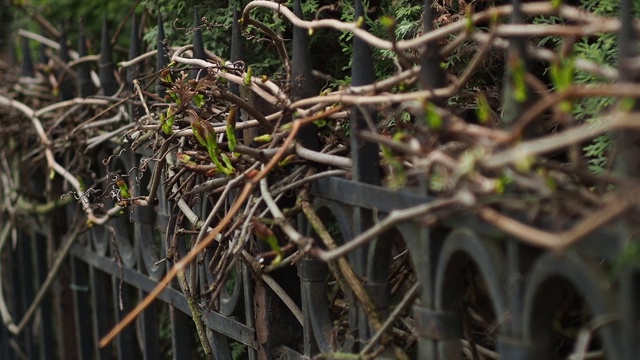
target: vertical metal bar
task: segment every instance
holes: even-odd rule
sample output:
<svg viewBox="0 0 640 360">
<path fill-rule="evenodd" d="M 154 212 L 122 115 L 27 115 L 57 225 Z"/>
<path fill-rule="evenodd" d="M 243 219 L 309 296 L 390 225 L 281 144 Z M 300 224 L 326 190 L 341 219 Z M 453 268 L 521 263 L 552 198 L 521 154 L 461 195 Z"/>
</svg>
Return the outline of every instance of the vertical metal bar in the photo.
<svg viewBox="0 0 640 360">
<path fill-rule="evenodd" d="M 193 40 L 193 59 L 206 59 L 206 57 L 201 29 L 200 28 L 200 18 L 198 14 L 197 8 L 198 7 L 194 6 L 194 28 L 195 28 Z M 205 77 L 208 73 L 206 68 L 195 68 L 192 72 L 192 78 L 197 79 L 201 79 Z"/>
<path fill-rule="evenodd" d="M 206 331 L 207 338 L 212 347 L 213 355 L 214 359 L 219 360 L 232 360 L 231 350 L 229 344 L 229 339 L 225 336 L 214 330 L 207 328 Z"/>
<path fill-rule="evenodd" d="M 142 337 L 141 342 L 143 347 L 142 350 L 142 358 L 145 360 L 151 360 L 160 359 L 159 344 L 159 331 L 158 306 L 156 302 L 153 302 L 141 314 L 141 335 Z M 145 298 L 148 294 L 140 290 L 138 292 L 140 300 L 141 299 Z"/>
<path fill-rule="evenodd" d="M 140 40 L 138 36 L 138 31 L 137 18 L 135 12 L 132 15 L 131 19 L 130 42 L 128 55 L 129 61 L 135 58 L 141 54 L 141 45 Z M 138 64 L 127 68 L 127 82 L 130 84 L 140 75 L 142 67 Z"/>
<path fill-rule="evenodd" d="M 33 77 L 35 73 L 34 69 L 33 64 L 30 45 L 29 39 L 25 37 L 21 37 L 22 59 L 22 64 L 21 75 L 27 77 Z"/>
<path fill-rule="evenodd" d="M 292 101 L 314 96 L 319 94 L 320 88 L 312 73 L 312 63 L 308 40 L 308 35 L 306 29 L 293 26 L 291 78 L 291 96 Z M 316 125 L 310 124 L 299 130 L 298 139 L 304 147 L 316 150 L 320 150 L 320 144 L 315 126 Z M 304 19 L 300 0 L 294 0 L 294 14 L 299 18 Z"/>
<path fill-rule="evenodd" d="M 632 63 L 637 62 L 637 41 L 633 25 L 633 5 L 631 0 L 623 0 L 620 7 L 621 13 L 621 27 L 618 38 L 619 40 L 619 64 L 620 82 L 638 82 L 640 75 L 640 68 Z M 640 135 L 637 131 L 619 131 L 616 136 L 616 141 L 615 145 L 617 153 L 615 166 L 617 172 L 629 176 L 636 177 L 640 176 L 640 156 L 638 156 Z M 634 110 L 640 109 L 637 96 L 635 99 Z"/>
<path fill-rule="evenodd" d="M 82 62 L 77 65 L 77 84 L 80 96 L 84 98 L 95 94 L 96 89 L 91 79 L 90 70 L 90 65 L 86 62 Z M 78 42 L 78 55 L 81 57 L 88 55 L 85 31 L 84 30 L 84 26 L 80 23 Z"/>
<path fill-rule="evenodd" d="M 507 257 L 507 278 L 508 284 L 505 285 L 509 301 L 511 316 L 504 319 L 500 326 L 500 337 L 498 340 L 498 349 L 501 354 L 515 354 L 524 359 L 535 356 L 535 345 L 527 343 L 527 335 L 524 328 L 524 292 L 526 288 L 526 279 L 535 261 L 540 254 L 539 250 L 512 240 L 507 243 L 506 253 Z"/>
<path fill-rule="evenodd" d="M 420 305 L 414 305 L 414 311 L 418 314 L 422 313 L 421 309 L 434 309 L 433 293 L 434 289 L 433 280 L 437 259 L 437 255 L 442 242 L 442 236 L 414 223 L 411 227 L 411 232 L 415 233 L 415 237 L 406 238 L 407 245 L 412 252 L 412 259 L 417 278 L 421 286 Z M 420 56 L 421 69 L 419 79 L 419 85 L 421 89 L 434 89 L 443 87 L 445 83 L 444 73 L 441 67 L 442 59 L 440 55 L 440 48 L 437 42 L 430 42 L 425 45 Z M 436 342 L 426 337 L 419 337 L 418 342 L 418 350 L 419 358 L 426 359 L 433 359 L 437 358 Z M 423 33 L 431 32 L 434 28 L 433 22 L 435 18 L 432 0 L 424 0 L 423 7 Z M 420 182 L 421 191 L 425 196 L 428 191 L 428 180 L 424 177 Z"/>
<path fill-rule="evenodd" d="M 32 239 L 23 232 L 19 232 L 19 237 L 17 245 L 18 259 L 16 276 L 18 281 L 14 285 L 15 294 L 20 294 L 19 307 L 16 312 L 21 315 L 17 318 L 20 318 L 29 306 L 34 296 L 33 282 L 34 276 L 32 260 Z M 30 360 L 38 355 L 35 345 L 35 341 L 31 327 L 32 323 L 21 333 L 22 343 L 22 349 Z"/>
<path fill-rule="evenodd" d="M 435 276 L 438 260 L 438 256 L 443 245 L 446 234 L 445 230 L 428 229 L 418 224 L 411 224 L 412 230 L 416 234 L 415 239 L 407 239 L 407 244 L 412 252 L 413 266 L 421 286 L 421 295 L 420 293 L 421 304 L 413 306 L 414 313 L 418 316 L 426 310 L 435 310 Z M 438 359 L 436 340 L 426 337 L 420 337 L 418 340 L 418 350 L 419 358 L 424 359 Z"/>
<path fill-rule="evenodd" d="M 504 108 L 501 122 L 509 126 L 516 120 L 524 107 L 526 100 L 519 99 L 515 96 L 516 86 L 512 72 L 517 71 L 527 71 L 528 67 L 526 60 L 526 48 L 524 40 L 520 37 L 514 36 L 509 38 L 510 45 L 507 51 L 505 80 L 505 84 L 503 90 L 503 100 Z M 522 24 L 522 19 L 521 0 L 512 0 L 513 11 L 510 18 L 511 24 Z M 531 94 L 527 91 L 526 97 L 528 100 Z"/>
<path fill-rule="evenodd" d="M 45 360 L 54 359 L 55 353 L 50 350 L 55 348 L 54 343 L 54 338 L 52 331 L 54 326 L 53 322 L 52 303 L 51 297 L 47 297 L 40 303 L 40 311 L 39 338 L 40 358 Z M 39 286 L 47 276 L 48 271 L 47 260 L 47 239 L 40 234 L 36 234 L 33 240 L 35 246 L 33 255 L 36 275 L 34 278 L 35 283 Z M 67 325 L 57 324 L 66 328 Z"/>
<path fill-rule="evenodd" d="M 241 267 L 242 269 L 242 276 L 244 296 L 245 324 L 254 330 L 256 326 L 255 321 L 254 295 L 253 288 L 254 284 L 249 267 L 244 262 Z M 249 346 L 248 351 L 249 360 L 257 360 L 257 351 Z"/>
<path fill-rule="evenodd" d="M 48 50 L 48 46 L 43 43 L 41 43 L 39 47 L 39 59 L 40 63 L 44 65 L 48 63 L 49 62 L 49 58 L 46 52 Z M 45 34 L 46 34 L 46 30 L 43 25 L 40 28 L 40 33 Z"/>
<path fill-rule="evenodd" d="M 167 53 L 165 47 L 165 37 L 164 26 L 162 16 L 158 11 L 157 20 L 157 25 L 158 29 L 156 47 L 157 45 L 156 71 L 160 71 L 166 66 L 167 62 Z M 166 94 L 166 88 L 162 85 L 158 84 L 156 87 L 156 93 L 159 97 L 164 98 Z"/>
<path fill-rule="evenodd" d="M 285 345 L 298 344 L 302 339 L 302 330 L 299 323 L 293 315 L 275 293 L 263 282 L 255 282 L 254 290 L 255 308 L 255 323 L 256 337 L 258 345 L 258 359 L 262 359 L 267 360 L 276 357 L 276 352 L 281 346 Z M 270 274 L 273 278 L 296 303 L 299 303 L 300 293 L 300 284 L 296 273 L 285 269 L 281 269 Z"/>
<path fill-rule="evenodd" d="M 118 85 L 114 74 L 115 68 L 112 59 L 112 52 L 108 30 L 108 23 L 106 15 L 103 16 L 101 40 L 101 47 L 99 63 L 99 76 L 103 93 L 104 95 L 109 96 L 113 95 L 118 89 Z"/>
<path fill-rule="evenodd" d="M 70 259 L 71 265 L 73 292 L 74 313 L 75 321 L 75 336 L 77 344 L 77 355 L 79 360 L 89 360 L 94 358 L 95 347 L 93 342 L 91 321 L 86 318 L 91 314 L 90 299 L 89 267 L 82 261 L 77 258 L 73 257 Z"/>
<path fill-rule="evenodd" d="M 233 63 L 245 60 L 245 55 L 242 37 L 242 31 L 239 22 L 239 18 L 238 11 L 237 7 L 233 7 L 233 18 L 231 34 L 230 55 L 229 59 Z M 240 96 L 239 84 L 233 83 L 230 87 L 230 91 L 236 96 Z M 236 114 L 236 121 L 240 121 L 240 115 L 238 111 Z"/>
<path fill-rule="evenodd" d="M 59 83 L 58 85 L 60 93 L 61 100 L 68 100 L 74 98 L 74 86 L 69 80 L 70 78 L 65 67 L 61 67 L 58 72 L 58 79 Z M 60 46 L 59 51 L 59 55 L 60 61 L 66 65 L 70 60 L 68 52 L 67 41 L 66 35 L 63 30 L 61 37 L 60 35 L 59 44 Z"/>
<path fill-rule="evenodd" d="M 368 127 L 365 119 L 365 114 L 375 119 L 375 114 L 364 107 L 354 107 L 352 110 L 351 121 L 351 150 L 353 162 L 353 180 L 371 184 L 379 184 L 381 178 L 379 164 L 378 148 L 376 144 L 359 139 L 356 135 L 359 131 Z M 372 59 L 372 54 L 369 45 L 358 37 L 354 36 L 353 47 L 352 86 L 358 86 L 370 84 L 375 81 Z M 364 18 L 364 12 L 363 5 L 361 0 L 355 0 L 355 19 Z M 363 111 L 368 113 L 364 114 Z"/>
<path fill-rule="evenodd" d="M 13 11 L 4 11 L 0 12 L 0 56 L 4 55 L 7 50 L 10 39 L 14 34 L 10 31 L 13 18 Z M 5 0 L 0 0 L 0 6 L 4 9 L 8 8 L 12 2 Z"/>
<path fill-rule="evenodd" d="M 13 360 L 14 358 L 10 348 L 9 342 L 10 340 L 10 335 L 6 327 L 4 326 L 0 326 L 0 358 L 2 359 Z"/>
<path fill-rule="evenodd" d="M 381 176 L 379 164 L 378 145 L 361 139 L 357 136 L 360 131 L 369 128 L 367 118 L 371 122 L 375 122 L 376 116 L 375 111 L 367 107 L 352 107 L 350 126 L 351 155 L 353 162 L 353 181 L 371 184 L 380 184 Z M 368 85 L 375 81 L 371 49 L 367 43 L 354 35 L 353 46 L 352 73 L 352 86 Z M 356 207 L 353 212 L 353 236 L 358 235 L 373 225 L 373 216 L 370 210 Z M 369 326 L 367 318 L 362 309 L 350 309 L 349 320 L 353 331 L 357 332 L 358 337 L 364 339 L 368 337 L 368 330 Z M 363 246 L 348 256 L 356 274 L 360 276 L 366 276 L 366 262 L 369 246 Z M 366 29 L 365 13 L 362 0 L 355 0 L 354 7 L 354 18 L 358 23 L 362 23 L 362 27 Z M 353 296 L 349 294 L 351 303 L 355 303 Z"/>
<path fill-rule="evenodd" d="M 174 307 L 170 307 L 171 329 L 171 334 L 173 353 L 173 359 L 178 360 L 190 356 L 191 350 L 189 334 L 191 334 L 190 325 L 193 325 L 190 317 Z"/>
<path fill-rule="evenodd" d="M 439 53 L 440 49 L 437 42 L 434 41 L 426 44 L 422 50 L 420 58 L 421 71 L 419 79 L 420 81 L 420 87 L 423 89 L 431 89 L 440 88 L 445 85 L 444 76 L 441 66 L 442 59 Z M 423 19 L 423 33 L 431 32 L 434 28 L 433 24 L 434 18 L 434 12 L 432 6 L 433 0 L 424 0 Z"/>
<path fill-rule="evenodd" d="M 130 41 L 128 57 L 131 60 L 137 57 L 141 54 L 141 46 L 140 39 L 138 35 L 138 26 L 135 11 L 132 15 L 130 35 Z M 133 82 L 136 79 L 142 74 L 142 63 L 139 63 L 128 68 L 127 69 L 127 84 L 129 85 L 132 92 L 136 92 Z M 130 114 L 134 122 L 141 115 L 142 111 L 141 105 L 133 105 L 130 109 Z"/>
<path fill-rule="evenodd" d="M 94 329 L 93 333 L 94 337 L 94 343 L 97 344 L 100 338 L 106 334 L 112 328 L 111 317 L 108 315 L 114 310 L 110 302 L 111 294 L 110 276 L 95 268 L 90 267 L 89 275 L 90 273 L 91 295 L 93 308 L 92 315 L 92 321 Z M 97 349 L 97 359 L 104 360 L 111 359 L 112 344 L 105 347 Z"/>
<path fill-rule="evenodd" d="M 233 18 L 231 34 L 230 55 L 229 60 L 230 58 L 231 63 L 236 64 L 237 62 L 245 60 L 245 54 L 243 42 L 242 31 L 239 22 L 239 16 L 237 7 L 234 6 L 233 11 Z M 242 143 L 246 145 L 251 143 L 252 134 L 254 133 L 255 129 L 247 129 L 245 130 L 236 130 L 236 135 L 237 139 L 242 139 Z M 249 100 L 248 96 L 245 96 L 245 90 L 241 91 L 239 84 L 232 83 L 230 87 L 230 92 L 235 95 L 242 98 L 244 100 Z M 236 123 L 243 121 L 243 118 L 248 119 L 246 112 L 244 110 L 236 111 L 235 118 Z M 244 134 L 248 135 L 246 140 Z"/>
<path fill-rule="evenodd" d="M 114 316 L 115 314 L 115 323 L 119 323 L 131 310 L 134 306 L 133 300 L 133 296 L 137 293 L 133 287 L 127 283 L 123 283 L 121 279 L 112 276 L 113 295 L 113 299 L 115 307 Z M 141 357 L 138 350 L 134 325 L 130 325 L 122 330 L 116 339 L 118 359 L 121 360 L 130 359 L 135 360 Z"/>
<path fill-rule="evenodd" d="M 626 269 L 622 274 L 620 280 L 621 285 L 620 302 L 620 311 L 621 325 L 622 341 L 621 341 L 623 357 L 624 360 L 635 360 L 640 352 L 640 331 L 637 324 L 640 323 L 640 310 L 638 309 L 640 302 L 640 271 L 637 269 Z"/>
<path fill-rule="evenodd" d="M 622 272 L 620 280 L 621 287 L 620 306 L 623 360 L 634 360 L 640 352 L 640 330 L 638 326 L 640 319 L 640 270 L 635 266 L 627 266 Z M 640 67 L 637 66 L 639 57 L 637 50 L 639 40 L 636 36 L 634 26 L 634 18 L 633 0 L 622 0 L 620 8 L 621 27 L 618 38 L 619 42 L 619 63 L 620 77 L 619 82 L 638 82 L 640 78 Z M 615 145 L 617 154 L 615 166 L 617 171 L 625 175 L 637 178 L 640 176 L 640 160 L 638 154 L 640 147 L 638 143 L 640 136 L 637 131 L 622 131 L 616 134 Z M 633 110 L 638 111 L 640 105 L 636 96 Z M 632 236 L 632 241 L 639 242 L 638 236 Z M 629 225 L 623 222 L 621 226 L 628 227 Z M 626 230 L 633 232 L 632 228 Z"/>
</svg>

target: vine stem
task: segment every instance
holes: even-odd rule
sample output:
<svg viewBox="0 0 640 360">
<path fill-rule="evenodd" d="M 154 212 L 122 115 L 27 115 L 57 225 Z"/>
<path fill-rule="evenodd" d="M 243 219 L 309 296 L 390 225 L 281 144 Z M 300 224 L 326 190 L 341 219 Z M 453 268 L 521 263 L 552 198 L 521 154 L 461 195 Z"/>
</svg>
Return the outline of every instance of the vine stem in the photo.
<svg viewBox="0 0 640 360">
<path fill-rule="evenodd" d="M 400 315 L 403 312 L 412 304 L 414 300 L 418 297 L 420 288 L 420 284 L 416 282 L 409 290 L 405 295 L 401 302 L 400 302 L 378 330 L 376 333 L 362 349 L 359 354 L 363 356 L 367 354 L 380 339 L 385 332 L 389 329 Z"/>
<path fill-rule="evenodd" d="M 475 201 L 474 195 L 468 191 L 461 190 L 453 196 L 435 200 L 431 202 L 402 210 L 392 210 L 387 217 L 355 238 L 344 245 L 330 251 L 316 250 L 318 258 L 324 261 L 333 261 L 366 244 L 398 223 L 409 220 L 432 213 L 440 209 L 450 207 L 454 205 L 472 205 Z"/>
<path fill-rule="evenodd" d="M 522 241 L 540 247 L 560 252 L 564 252 L 569 246 L 590 233 L 603 226 L 622 214 L 638 202 L 640 195 L 640 190 L 636 187 L 632 187 L 622 191 L 614 196 L 600 209 L 594 212 L 582 220 L 570 229 L 562 232 L 556 233 L 545 231 L 528 225 L 504 215 L 493 209 L 487 206 L 481 207 L 478 212 L 480 218 L 498 228 L 506 233 L 516 237 Z"/>
<path fill-rule="evenodd" d="M 210 344 L 207 338 L 206 333 L 202 319 L 202 313 L 198 306 L 197 302 L 194 297 L 193 293 L 190 289 L 184 271 L 179 271 L 177 275 L 178 281 L 183 292 L 187 298 L 187 302 L 192 314 L 192 319 L 195 325 L 197 334 L 201 344 L 203 347 L 207 359 L 213 359 L 213 352 Z"/>
<path fill-rule="evenodd" d="M 431 31 L 413 39 L 399 41 L 395 42 L 384 40 L 359 27 L 356 21 L 348 23 L 332 19 L 305 21 L 299 18 L 289 9 L 280 3 L 262 0 L 254 0 L 247 4 L 244 9 L 242 17 L 245 21 L 249 19 L 249 13 L 256 8 L 268 8 L 277 12 L 284 16 L 295 26 L 306 29 L 330 28 L 341 31 L 348 31 L 371 45 L 380 49 L 404 51 L 409 49 L 416 48 L 454 33 L 464 32 L 468 25 L 468 19 L 465 18 Z M 579 31 L 580 27 L 562 27 L 546 25 L 539 25 L 534 28 L 543 34 L 552 31 L 556 36 L 559 32 L 572 34 L 576 32 L 592 34 L 600 32 L 614 32 L 620 29 L 620 20 L 609 18 L 587 16 L 585 12 L 571 6 L 563 5 L 558 8 L 554 7 L 549 1 L 521 4 L 521 11 L 527 15 L 560 14 L 565 17 L 582 22 L 582 28 L 586 22 L 589 26 L 586 31 Z M 513 11 L 513 5 L 505 5 L 491 8 L 471 16 L 472 24 L 488 21 L 497 16 L 501 17 L 510 15 Z M 528 25 L 505 25 L 498 26 L 500 36 L 518 35 L 523 33 L 528 36 L 533 36 Z"/>
<path fill-rule="evenodd" d="M 358 277 L 351 267 L 349 263 L 345 257 L 339 257 L 337 261 L 338 268 L 344 279 L 351 289 L 351 290 L 362 306 L 371 323 L 376 331 L 382 330 L 382 324 L 375 307 L 369 295 L 364 288 Z M 322 240 L 326 247 L 330 250 L 334 250 L 336 246 L 335 242 L 327 230 L 322 221 L 313 209 L 311 205 L 308 201 L 304 200 L 301 203 L 303 212 L 316 232 Z"/>
<path fill-rule="evenodd" d="M 283 145 L 278 152 L 264 168 L 250 181 L 246 183 L 242 191 L 225 216 L 215 228 L 198 244 L 185 256 L 171 268 L 171 269 L 152 291 L 123 319 L 108 333 L 99 341 L 99 347 L 106 347 L 123 329 L 136 319 L 138 315 L 148 307 L 182 270 L 196 258 L 199 253 L 216 240 L 216 238 L 232 221 L 245 202 L 261 179 L 267 176 L 277 164 L 294 141 L 297 134 L 302 127 L 343 109 L 343 105 L 336 105 L 326 110 L 308 117 L 295 120 L 292 124 L 291 132 L 285 140 Z"/>
</svg>

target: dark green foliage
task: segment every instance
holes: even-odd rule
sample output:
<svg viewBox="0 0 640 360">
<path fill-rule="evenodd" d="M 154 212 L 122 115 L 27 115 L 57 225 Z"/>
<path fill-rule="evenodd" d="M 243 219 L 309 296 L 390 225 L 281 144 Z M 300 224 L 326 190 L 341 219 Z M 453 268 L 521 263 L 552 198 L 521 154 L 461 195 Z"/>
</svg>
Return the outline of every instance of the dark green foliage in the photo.
<svg viewBox="0 0 640 360">
<path fill-rule="evenodd" d="M 617 33 L 601 34 L 594 37 L 586 37 L 578 39 L 573 46 L 573 55 L 577 59 L 583 59 L 611 67 L 617 67 L 618 49 Z M 598 97 L 584 97 L 574 103 L 572 114 L 576 120 L 580 122 L 597 123 L 605 119 L 600 114 L 615 103 L 615 98 L 600 96 Z M 591 170 L 596 173 L 601 173 L 606 169 L 609 163 L 608 159 L 612 146 L 612 139 L 611 134 L 605 134 L 595 139 L 583 149 Z M 619 17 L 620 4 L 619 0 L 580 0 L 580 7 L 585 10 L 602 16 Z M 589 84 L 600 83 L 609 81 L 591 73 L 576 70 L 574 80 L 575 84 Z M 557 50 L 561 48 L 564 39 L 556 36 L 549 36 L 540 40 L 539 45 L 553 48 Z M 561 24 L 563 19 L 556 16 L 535 19 L 537 23 L 554 24 Z M 640 3 L 635 1 L 635 16 L 640 15 Z"/>
</svg>

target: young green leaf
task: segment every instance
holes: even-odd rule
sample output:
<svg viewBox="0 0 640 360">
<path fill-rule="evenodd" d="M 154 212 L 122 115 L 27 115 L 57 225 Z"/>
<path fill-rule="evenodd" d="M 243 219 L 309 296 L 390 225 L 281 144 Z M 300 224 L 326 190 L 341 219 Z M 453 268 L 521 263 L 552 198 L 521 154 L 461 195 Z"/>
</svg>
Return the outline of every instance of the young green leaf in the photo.
<svg viewBox="0 0 640 360">
<path fill-rule="evenodd" d="M 280 161 L 278 165 L 281 167 L 284 167 L 288 165 L 295 160 L 296 156 L 293 154 L 291 154 L 281 161 Z"/>
<path fill-rule="evenodd" d="M 267 226 L 262 223 L 256 219 L 252 219 L 253 231 L 257 238 L 267 243 L 273 252 L 274 251 L 276 254 L 276 258 L 272 262 L 273 265 L 277 265 L 282 260 L 283 256 L 283 251 L 279 245 L 278 240 L 273 231 Z"/>
<path fill-rule="evenodd" d="M 172 127 L 174 123 L 175 119 L 175 114 L 172 112 L 174 111 L 172 106 L 170 106 L 167 110 L 165 115 L 161 113 L 160 114 L 160 119 L 161 125 L 163 132 L 167 135 L 171 135 L 172 133 Z"/>
<path fill-rule="evenodd" d="M 557 91 L 562 91 L 570 87 L 574 81 L 575 71 L 575 57 L 571 56 L 566 58 L 561 58 L 551 64 L 550 71 L 550 77 Z M 559 105 L 560 110 L 566 113 L 571 113 L 573 109 L 573 102 L 570 100 L 562 100 Z"/>
<path fill-rule="evenodd" d="M 130 199 L 131 197 L 128 186 L 126 182 L 123 178 L 119 178 L 116 182 L 116 184 L 118 187 L 120 191 L 120 196 L 125 199 Z"/>
<path fill-rule="evenodd" d="M 272 140 L 272 136 L 269 134 L 265 134 L 263 135 L 254 137 L 254 141 L 264 143 L 270 142 Z"/>
<path fill-rule="evenodd" d="M 233 168 L 228 168 L 222 164 L 218 158 L 219 152 L 215 131 L 212 125 L 208 122 L 197 117 L 191 124 L 194 135 L 200 144 L 206 148 L 211 159 L 216 167 L 227 175 L 233 173 Z"/>
<path fill-rule="evenodd" d="M 381 16 L 380 18 L 380 22 L 387 30 L 391 30 L 395 28 L 396 24 L 396 20 L 393 17 L 389 16 Z"/>
<path fill-rule="evenodd" d="M 237 108 L 236 106 L 232 106 L 226 119 L 226 133 L 228 141 L 228 146 L 231 151 L 235 151 L 237 144 L 237 140 L 235 134 L 236 120 Z"/>
<path fill-rule="evenodd" d="M 476 96 L 477 102 L 477 106 L 476 112 L 478 119 L 481 124 L 485 124 L 489 122 L 492 118 L 492 114 L 493 112 L 488 102 L 486 97 L 483 93 L 479 93 L 477 97 Z"/>
<path fill-rule="evenodd" d="M 222 152 L 220 155 L 223 161 L 223 162 L 226 166 L 226 172 L 225 169 L 222 169 L 223 172 L 228 175 L 231 173 L 235 172 L 235 169 L 232 164 L 229 158 L 226 154 Z"/>
<path fill-rule="evenodd" d="M 430 102 L 425 100 L 423 104 L 423 109 L 425 116 L 425 118 L 427 125 L 431 130 L 438 131 L 442 130 L 443 124 L 443 119 L 439 114 L 435 105 Z"/>
<path fill-rule="evenodd" d="M 524 61 L 518 56 L 511 56 L 509 63 L 509 72 L 514 89 L 513 96 L 516 101 L 522 103 L 526 101 L 528 96 L 528 92 L 526 84 L 525 75 L 526 70 L 525 68 Z"/>
<path fill-rule="evenodd" d="M 204 94 L 197 93 L 193 96 L 193 100 L 196 107 L 201 108 L 205 105 L 205 98 Z"/>
<path fill-rule="evenodd" d="M 470 5 L 467 10 L 466 15 L 465 30 L 466 34 L 471 34 L 474 30 L 475 26 L 473 20 L 473 10 L 474 10 L 472 5 Z"/>
<path fill-rule="evenodd" d="M 251 68 L 253 67 L 249 66 L 245 75 L 244 80 L 243 82 L 245 86 L 251 86 L 253 69 Z"/>
</svg>

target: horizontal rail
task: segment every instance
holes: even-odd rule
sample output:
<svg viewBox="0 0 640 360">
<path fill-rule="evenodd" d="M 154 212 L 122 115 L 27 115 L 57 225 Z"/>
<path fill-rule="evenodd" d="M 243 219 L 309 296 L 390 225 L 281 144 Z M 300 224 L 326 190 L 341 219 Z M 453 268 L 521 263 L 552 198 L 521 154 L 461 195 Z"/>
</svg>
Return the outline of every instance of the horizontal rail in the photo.
<svg viewBox="0 0 640 360">
<path fill-rule="evenodd" d="M 80 259 L 93 267 L 102 271 L 113 277 L 121 279 L 125 282 L 145 292 L 150 292 L 158 285 L 157 281 L 147 277 L 136 270 L 125 267 L 120 267 L 118 263 L 107 257 L 101 256 L 81 245 L 77 245 L 71 250 L 72 255 Z M 255 338 L 255 330 L 230 318 L 213 311 L 203 311 L 202 316 L 205 326 L 254 349 L 258 347 Z M 157 298 L 176 308 L 188 315 L 191 316 L 187 300 L 181 292 L 171 288 L 165 288 Z"/>
</svg>

